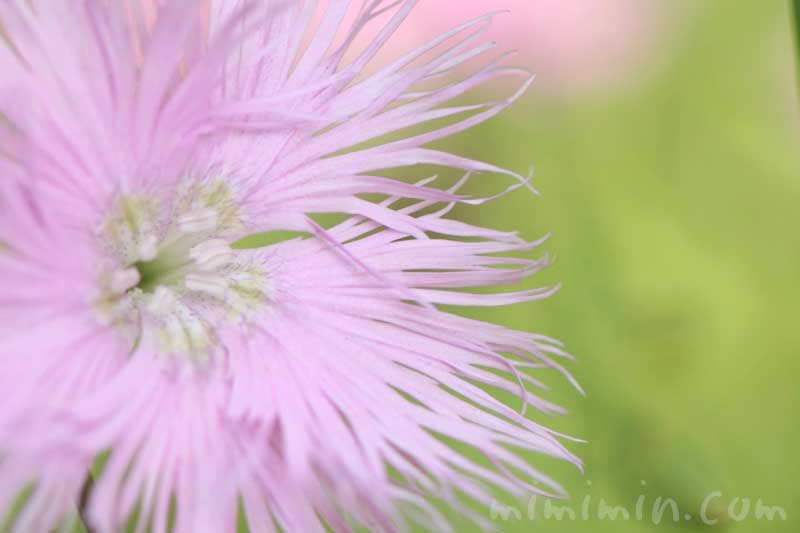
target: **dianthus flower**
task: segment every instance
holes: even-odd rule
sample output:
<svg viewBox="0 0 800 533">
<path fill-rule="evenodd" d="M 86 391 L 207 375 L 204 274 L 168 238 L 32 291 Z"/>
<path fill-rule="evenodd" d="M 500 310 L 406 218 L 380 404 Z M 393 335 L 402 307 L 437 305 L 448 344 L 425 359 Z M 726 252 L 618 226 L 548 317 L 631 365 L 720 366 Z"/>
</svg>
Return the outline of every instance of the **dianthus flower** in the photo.
<svg viewBox="0 0 800 533">
<path fill-rule="evenodd" d="M 422 147 L 492 117 L 510 104 L 531 83 L 528 74 L 493 62 L 462 81 L 432 87 L 444 74 L 492 48 L 479 42 L 490 17 L 470 21 L 364 78 L 361 71 L 413 8 L 414 1 L 363 3 L 352 25 L 343 25 L 350 0 L 330 0 L 318 18 L 316 2 L 161 2 L 81 0 L 0 2 L 0 391 L 0 509 L 13 510 L 12 530 L 38 533 L 84 521 L 93 531 L 228 532 L 245 520 L 251 531 L 351 531 L 358 525 L 391 532 L 416 522 L 441 531 L 449 527 L 428 496 L 439 497 L 481 522 L 473 503 L 488 504 L 494 487 L 514 493 L 560 494 L 561 488 L 519 455 L 523 449 L 578 462 L 555 433 L 525 416 L 527 405 L 549 414 L 561 410 L 536 394 L 536 368 L 553 368 L 569 376 L 556 360 L 566 355 L 554 340 L 455 315 L 440 306 L 496 306 L 541 299 L 555 289 L 473 292 L 465 289 L 517 283 L 549 263 L 519 255 L 541 243 L 447 218 L 452 205 L 487 201 L 462 195 L 458 189 L 471 174 L 500 174 L 515 180 L 509 190 L 530 185 L 525 178 L 492 165 Z M 466 175 L 452 187 L 436 188 L 432 178 L 412 183 L 381 177 L 381 170 L 424 164 L 458 169 Z M 472 105 L 446 103 L 490 79 L 522 75 L 519 91 L 506 100 Z M 342 59 L 361 30 L 387 12 L 392 14 L 375 39 L 346 64 Z M 297 236 L 255 250 L 234 246 L 243 236 L 276 230 Z M 490 389 L 518 394 L 521 410 L 495 398 Z M 334 224 L 314 221 L 319 212 L 346 215 Z M 468 448 L 487 460 L 474 461 Z"/>
</svg>

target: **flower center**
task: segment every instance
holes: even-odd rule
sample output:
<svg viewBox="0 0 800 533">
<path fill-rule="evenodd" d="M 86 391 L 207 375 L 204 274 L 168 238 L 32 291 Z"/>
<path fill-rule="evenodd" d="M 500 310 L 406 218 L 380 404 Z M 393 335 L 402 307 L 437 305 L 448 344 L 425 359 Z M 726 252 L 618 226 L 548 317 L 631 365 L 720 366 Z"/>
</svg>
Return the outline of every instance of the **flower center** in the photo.
<svg viewBox="0 0 800 533">
<path fill-rule="evenodd" d="M 97 307 L 100 319 L 116 326 L 138 344 L 146 338 L 160 353 L 188 355 L 195 359 L 205 359 L 215 346 L 215 329 L 222 320 L 236 321 L 263 307 L 267 300 L 267 280 L 262 268 L 248 259 L 246 252 L 232 249 L 227 237 L 236 226 L 238 209 L 231 201 L 232 196 L 222 185 L 212 185 L 188 187 L 168 209 L 154 198 L 145 196 L 128 196 L 120 199 L 103 226 L 100 236 L 117 266 L 103 273 Z"/>
</svg>

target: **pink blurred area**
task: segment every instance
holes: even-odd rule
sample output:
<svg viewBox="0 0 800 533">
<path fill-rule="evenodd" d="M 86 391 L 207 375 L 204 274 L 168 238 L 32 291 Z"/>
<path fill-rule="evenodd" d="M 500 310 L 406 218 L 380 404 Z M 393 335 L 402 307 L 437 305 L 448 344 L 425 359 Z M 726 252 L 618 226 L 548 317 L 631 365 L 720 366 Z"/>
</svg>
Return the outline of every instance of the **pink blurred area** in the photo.
<svg viewBox="0 0 800 533">
<path fill-rule="evenodd" d="M 639 68 L 648 61 L 654 52 L 665 24 L 664 18 L 667 4 L 661 0 L 420 0 L 419 4 L 379 57 L 384 61 L 416 46 L 466 20 L 499 10 L 485 39 L 497 41 L 498 50 L 516 49 L 519 55 L 510 61 L 537 73 L 537 92 L 568 93 L 612 89 L 633 81 L 640 76 Z M 373 33 L 367 32 L 363 39 L 368 39 Z"/>
</svg>

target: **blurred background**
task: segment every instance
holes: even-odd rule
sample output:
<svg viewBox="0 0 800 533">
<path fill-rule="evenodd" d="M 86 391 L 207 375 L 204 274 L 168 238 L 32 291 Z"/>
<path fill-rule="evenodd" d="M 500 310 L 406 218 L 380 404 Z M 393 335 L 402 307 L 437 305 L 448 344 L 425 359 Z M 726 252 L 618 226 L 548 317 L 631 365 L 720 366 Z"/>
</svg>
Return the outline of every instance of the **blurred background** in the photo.
<svg viewBox="0 0 800 533">
<path fill-rule="evenodd" d="M 571 367 L 589 395 L 584 399 L 553 374 L 553 398 L 571 411 L 569 416 L 544 422 L 589 442 L 570 447 L 586 460 L 586 474 L 536 457 L 531 459 L 564 483 L 571 495 L 561 519 L 541 501 L 504 502 L 514 507 L 494 516 L 500 531 L 615 532 L 722 530 L 772 533 L 800 531 L 800 460 L 792 454 L 799 448 L 800 298 L 800 122 L 790 1 L 649 0 L 486 0 L 458 2 L 428 2 L 410 23 L 413 40 L 442 31 L 442 25 L 497 7 L 515 11 L 499 17 L 494 28 L 502 47 L 510 40 L 520 51 L 517 61 L 538 73 L 538 80 L 521 102 L 497 119 L 439 146 L 502 164 L 523 174 L 533 164 L 540 198 L 520 191 L 481 208 L 464 207 L 456 216 L 505 229 L 520 229 L 528 239 L 553 232 L 546 249 L 558 257 L 554 267 L 530 281 L 531 286 L 562 281 L 564 288 L 552 300 L 469 314 L 560 338 L 580 361 Z M 603 517 L 601 499 L 630 513 Z M 497 182 L 476 180 L 472 192 L 497 191 Z M 476 531 L 456 516 L 459 531 Z M 659 525 L 652 506 L 665 506 Z"/>
</svg>

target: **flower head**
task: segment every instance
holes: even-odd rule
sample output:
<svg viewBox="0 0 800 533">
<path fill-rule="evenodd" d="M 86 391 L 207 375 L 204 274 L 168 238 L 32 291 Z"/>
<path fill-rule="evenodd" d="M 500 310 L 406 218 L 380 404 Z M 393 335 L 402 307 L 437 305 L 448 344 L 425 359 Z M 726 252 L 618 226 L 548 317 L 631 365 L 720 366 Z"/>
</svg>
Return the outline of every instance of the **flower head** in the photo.
<svg viewBox="0 0 800 533">
<path fill-rule="evenodd" d="M 142 531 L 232 531 L 242 512 L 252 531 L 350 530 L 354 522 L 390 532 L 412 518 L 443 530 L 448 526 L 424 495 L 438 495 L 481 520 L 466 502 L 490 500 L 490 487 L 557 495 L 562 489 L 517 455 L 521 448 L 578 462 L 554 433 L 524 416 L 527 405 L 547 414 L 561 411 L 534 392 L 544 386 L 531 375 L 540 366 L 565 371 L 556 360 L 566 355 L 554 340 L 458 316 L 440 306 L 495 306 L 541 299 L 554 289 L 477 293 L 463 289 L 513 284 L 543 268 L 549 261 L 519 256 L 540 243 L 447 218 L 452 205 L 485 203 L 458 191 L 471 174 L 500 173 L 515 180 L 508 190 L 529 186 L 525 178 L 492 165 L 422 147 L 494 116 L 521 94 L 531 79 L 521 71 L 491 63 L 463 81 L 431 88 L 431 81 L 490 48 L 477 41 L 490 18 L 476 19 L 407 54 L 370 77 L 360 78 L 363 69 L 416 3 L 367 1 L 352 26 L 341 24 L 350 1 L 330 1 L 309 40 L 315 2 L 160 2 L 35 2 L 16 0 L 0 4 L 2 86 L 0 92 L 0 358 L 0 385 L 7 399 L 0 410 L 0 509 L 22 506 L 13 526 L 20 531 L 44 531 L 80 517 L 99 531 L 118 531 L 133 520 Z M 413 184 L 380 177 L 379 170 L 423 164 L 453 167 L 467 173 L 455 186 L 437 189 L 433 177 Z M 520 90 L 504 101 L 466 106 L 446 103 L 484 82 L 503 75 L 523 76 Z M 392 14 L 376 38 L 349 63 L 341 61 L 358 33 L 388 9 Z M 236 242 L 254 231 L 297 231 L 297 237 L 257 249 L 244 249 Z M 517 393 L 522 413 L 491 395 L 489 388 Z M 485 465 L 470 461 L 453 442 L 474 448 L 490 461 Z M 334 225 L 316 223 L 313 213 L 344 213 L 346 219 Z M 419 133 L 408 128 L 448 119 Z"/>
</svg>

